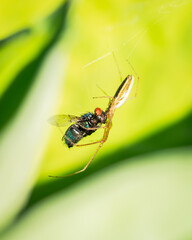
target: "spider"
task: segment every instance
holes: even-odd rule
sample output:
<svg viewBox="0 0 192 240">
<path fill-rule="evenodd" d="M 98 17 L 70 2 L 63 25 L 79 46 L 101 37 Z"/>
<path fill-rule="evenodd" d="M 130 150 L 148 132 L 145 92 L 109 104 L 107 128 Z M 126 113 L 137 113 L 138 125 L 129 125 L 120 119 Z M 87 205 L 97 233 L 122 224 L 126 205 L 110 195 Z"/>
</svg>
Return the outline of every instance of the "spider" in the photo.
<svg viewBox="0 0 192 240">
<path fill-rule="evenodd" d="M 66 131 L 61 140 L 70 148 L 75 146 L 76 147 L 89 146 L 87 145 L 99 144 L 94 154 L 85 166 L 80 170 L 73 173 L 69 175 L 61 176 L 55 176 L 49 175 L 49 177 L 61 178 L 78 174 L 86 170 L 89 165 L 95 157 L 98 152 L 103 145 L 107 141 L 109 134 L 110 130 L 112 126 L 112 121 L 114 113 L 116 108 L 118 108 L 124 104 L 127 100 L 130 94 L 134 81 L 134 75 L 128 75 L 121 83 L 113 97 L 108 96 L 96 97 L 94 98 L 109 98 L 109 103 L 107 108 L 104 112 L 101 108 L 95 108 L 94 113 L 89 112 L 80 116 L 80 117 L 72 115 L 56 115 L 50 118 L 49 121 L 50 124 L 60 127 L 62 127 L 70 123 L 73 123 Z M 81 139 L 93 133 L 99 129 L 104 129 L 103 136 L 101 140 L 89 143 L 83 144 L 77 144 Z M 135 73 L 139 82 L 139 78 L 135 71 L 133 67 L 131 66 Z M 136 93 L 134 97 L 136 97 L 137 91 L 136 89 Z"/>
</svg>

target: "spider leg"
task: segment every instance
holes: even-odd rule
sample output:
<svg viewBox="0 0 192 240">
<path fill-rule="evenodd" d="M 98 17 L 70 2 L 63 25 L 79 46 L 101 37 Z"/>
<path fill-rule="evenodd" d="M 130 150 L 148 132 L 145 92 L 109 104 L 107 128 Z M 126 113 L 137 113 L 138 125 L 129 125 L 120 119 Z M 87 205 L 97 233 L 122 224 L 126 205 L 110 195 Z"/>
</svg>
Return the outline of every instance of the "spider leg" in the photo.
<svg viewBox="0 0 192 240">
<path fill-rule="evenodd" d="M 110 124 L 106 124 L 103 128 L 105 128 L 104 131 L 104 133 L 102 139 L 99 141 L 94 142 L 90 143 L 82 144 L 74 144 L 74 146 L 78 147 L 91 145 L 99 143 L 103 144 L 107 139 L 108 137 L 109 131 L 112 125 L 111 121 Z"/>
<path fill-rule="evenodd" d="M 103 95 L 109 96 L 97 83 L 96 86 L 101 90 L 99 91 L 103 91 L 101 92 L 105 94 Z"/>
<path fill-rule="evenodd" d="M 74 143 L 66 136 L 65 135 L 65 140 L 66 138 L 68 142 L 69 141 L 73 146 L 74 147 L 79 147 L 91 145 L 101 143 L 102 141 L 102 140 L 94 142 L 83 144 L 78 144 Z"/>
<path fill-rule="evenodd" d="M 90 142 L 92 143 L 80 144 L 76 144 L 73 146 L 78 147 L 79 147 L 91 145 L 99 143 L 103 142 L 102 141 L 101 139 L 100 141 Z"/>
<path fill-rule="evenodd" d="M 93 97 L 93 99 L 100 98 L 108 98 L 113 99 L 115 97 L 107 96 L 101 96 L 97 97 Z"/>
<path fill-rule="evenodd" d="M 75 175 L 85 171 L 90 164 L 93 160 L 100 149 L 106 141 L 108 137 L 110 126 L 111 128 L 111 122 L 109 126 L 108 124 L 108 128 L 106 129 L 105 130 L 103 137 L 101 141 L 95 142 L 96 143 L 100 143 L 100 144 L 92 157 L 86 165 L 80 170 L 72 174 L 67 175 L 63 176 L 55 176 L 49 175 L 49 177 L 56 178 L 63 178 Z M 86 144 L 89 145 L 91 144 Z"/>
<path fill-rule="evenodd" d="M 56 178 L 63 178 L 75 175 L 85 171 L 90 164 L 93 160 L 100 149 L 106 141 L 108 137 L 110 128 L 111 128 L 112 124 L 111 119 L 110 120 L 106 126 L 107 126 L 107 127 L 104 132 L 102 140 L 94 143 L 86 144 L 89 145 L 97 143 L 101 143 L 100 144 L 96 150 L 94 154 L 87 164 L 80 170 L 72 174 L 67 175 L 63 176 L 55 176 L 49 175 L 49 177 Z"/>
<path fill-rule="evenodd" d="M 68 140 L 66 141 L 69 141 L 73 146 L 78 147 L 90 145 L 100 143 L 102 140 L 90 143 L 84 144 L 77 144 L 72 142 L 68 137 L 64 135 L 65 137 L 64 138 Z M 80 124 L 79 124 L 83 129 L 88 130 L 94 130 L 101 129 L 105 129 L 109 126 L 104 125 L 106 126 L 99 126 L 95 128 L 87 128 Z"/>
<path fill-rule="evenodd" d="M 112 51 L 112 54 L 117 68 L 120 78 L 121 82 L 123 81 L 122 75 L 120 69 L 120 68 L 117 61 L 114 51 Z"/>
<path fill-rule="evenodd" d="M 93 127 L 89 128 L 88 128 L 80 124 L 79 124 L 83 129 L 87 130 L 91 130 L 104 129 L 108 127 L 106 126 L 101 126 L 95 127 L 91 128 Z"/>
<path fill-rule="evenodd" d="M 104 142 L 101 142 L 101 143 L 90 160 L 89 161 L 85 166 L 83 166 L 85 167 L 80 170 L 72 174 L 67 175 L 63 176 L 55 176 L 49 175 L 49 177 L 56 178 L 63 178 L 75 175 L 85 171 L 95 157 L 98 152 L 102 146 Z"/>
<path fill-rule="evenodd" d="M 89 143 L 81 144 L 74 144 L 75 147 L 78 147 L 87 146 L 100 143 L 103 143 L 107 140 L 103 140 L 105 139 L 104 135 L 103 138 L 101 140 Z M 105 129 L 106 132 L 106 129 L 109 127 L 106 125 L 102 128 L 106 128 Z M 105 136 L 105 132 L 104 133 Z"/>
</svg>

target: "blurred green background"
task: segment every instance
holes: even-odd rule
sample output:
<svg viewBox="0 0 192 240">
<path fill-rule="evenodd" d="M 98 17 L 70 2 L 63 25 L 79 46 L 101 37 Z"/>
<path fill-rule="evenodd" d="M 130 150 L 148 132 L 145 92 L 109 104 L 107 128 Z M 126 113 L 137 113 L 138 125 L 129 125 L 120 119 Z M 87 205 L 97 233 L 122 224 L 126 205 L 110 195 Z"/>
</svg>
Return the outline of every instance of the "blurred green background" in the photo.
<svg viewBox="0 0 192 240">
<path fill-rule="evenodd" d="M 34 1 L 11 0 L 1 3 L 0 14 L 0 189 L 0 239 L 8 240 L 23 239 L 115 239 L 187 240 L 192 239 L 192 92 L 192 20 L 191 16 L 192 2 L 187 0 L 165 1 L 95 1 L 71 1 L 51 0 L 44 2 Z M 79 115 L 89 112 L 93 112 L 95 107 L 107 108 L 108 99 L 92 99 L 92 97 L 104 95 L 97 86 L 101 87 L 110 95 L 114 94 L 120 83 L 119 68 L 123 78 L 129 74 L 135 74 L 129 63 L 129 61 L 140 78 L 137 97 L 128 101 L 120 108 L 116 110 L 108 141 L 103 146 L 90 166 L 84 173 L 63 179 L 48 178 L 48 175 L 63 175 L 75 172 L 83 167 L 94 153 L 96 146 L 91 146 L 75 149 L 68 149 L 61 141 L 62 135 L 57 128 L 48 124 L 47 119 L 54 114 L 68 114 Z M 102 135 L 102 129 L 94 134 L 81 142 L 88 142 L 99 139 Z M 112 52 L 116 55 L 117 65 L 114 60 Z M 135 94 L 137 81 L 131 95 Z"/>
</svg>

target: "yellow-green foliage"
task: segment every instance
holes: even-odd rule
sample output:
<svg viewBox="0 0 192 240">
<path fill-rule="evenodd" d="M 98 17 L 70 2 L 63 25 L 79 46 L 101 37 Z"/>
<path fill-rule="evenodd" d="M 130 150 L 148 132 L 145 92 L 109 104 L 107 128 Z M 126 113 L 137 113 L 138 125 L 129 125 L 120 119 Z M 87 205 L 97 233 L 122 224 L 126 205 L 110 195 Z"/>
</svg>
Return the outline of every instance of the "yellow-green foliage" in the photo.
<svg viewBox="0 0 192 240">
<path fill-rule="evenodd" d="M 0 238 L 5 240 L 38 239 L 127 239 L 136 240 L 140 239 L 187 240 L 192 238 L 191 186 L 192 182 L 192 116 L 191 112 L 192 100 L 192 70 L 191 66 L 192 52 L 192 33 L 191 2 L 183 0 L 173 1 L 116 1 L 63 1 L 59 0 L 39 1 L 21 1 L 3 1 L 0 8 L 0 190 Z M 102 92 L 97 85 L 112 97 L 120 84 L 120 75 L 124 78 L 129 74 L 139 76 L 139 83 L 136 79 L 130 98 L 137 92 L 137 97 L 129 100 L 120 108 L 115 111 L 112 128 L 108 140 L 101 149 L 87 171 L 79 175 L 58 180 L 48 178 L 48 175 L 63 175 L 75 172 L 83 167 L 94 153 L 96 146 L 69 149 L 61 142 L 62 134 L 58 129 L 48 124 L 47 119 L 54 114 L 70 114 L 79 116 L 87 112 L 93 112 L 95 107 L 100 107 L 105 110 L 108 105 L 108 99 L 93 99 L 94 96 L 103 96 Z M 99 130 L 93 135 L 82 140 L 83 143 L 101 139 L 103 130 Z M 64 135 L 67 128 L 61 129 Z"/>
</svg>

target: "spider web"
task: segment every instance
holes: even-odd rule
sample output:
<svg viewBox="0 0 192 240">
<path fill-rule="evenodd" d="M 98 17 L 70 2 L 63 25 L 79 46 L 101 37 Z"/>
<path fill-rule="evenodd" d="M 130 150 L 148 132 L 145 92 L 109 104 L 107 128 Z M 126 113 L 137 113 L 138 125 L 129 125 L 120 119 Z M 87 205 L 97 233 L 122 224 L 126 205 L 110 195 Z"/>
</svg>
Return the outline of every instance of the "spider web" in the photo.
<svg viewBox="0 0 192 240">
<path fill-rule="evenodd" d="M 93 112 L 95 107 L 99 107 L 105 110 L 108 104 L 108 99 L 93 99 L 92 97 L 99 96 L 103 96 L 102 88 L 109 96 L 113 96 L 115 92 L 120 84 L 119 68 L 123 78 L 129 74 L 135 75 L 127 60 L 131 63 L 140 78 L 138 93 L 138 98 L 123 106 L 115 113 L 113 120 L 114 127 L 110 133 L 109 141 L 101 151 L 105 151 L 112 146 L 116 146 L 125 140 L 131 143 L 158 128 L 157 125 L 163 126 L 162 122 L 171 122 L 170 114 L 174 117 L 179 105 L 181 110 L 186 105 L 182 99 L 191 99 L 190 86 L 190 81 L 186 73 L 190 72 L 191 64 L 188 64 L 190 57 L 188 57 L 190 53 L 188 49 L 186 54 L 182 60 L 175 52 L 178 48 L 174 47 L 172 52 L 167 49 L 172 46 L 174 31 L 166 26 L 170 21 L 174 22 L 170 26 L 177 28 L 176 24 L 180 24 L 185 16 L 185 10 L 191 8 L 191 1 L 144 1 L 128 3 L 128 8 L 124 9 L 124 13 L 120 12 L 115 21 L 101 22 L 99 18 L 97 25 L 103 25 L 98 31 L 94 28 L 95 34 L 91 36 L 93 27 L 90 16 L 94 14 L 94 10 L 89 16 L 84 19 L 84 22 L 78 21 L 81 25 L 75 27 L 81 29 L 85 24 L 90 25 L 90 33 L 87 27 L 85 31 L 82 31 L 82 41 L 79 36 L 77 46 L 74 51 L 75 60 L 73 66 L 68 68 L 71 76 L 67 77 L 69 85 L 65 87 L 64 99 L 62 109 L 57 113 L 62 114 L 80 115 L 89 112 Z M 72 149 L 69 153 L 60 143 L 60 148 L 56 155 L 55 148 L 51 151 L 54 152 L 55 169 L 61 168 L 66 170 L 70 165 L 80 166 L 82 159 L 86 164 L 87 155 L 92 156 L 96 146 L 85 147 L 81 149 Z M 103 131 L 99 129 L 97 132 L 81 141 L 81 143 L 91 142 L 100 139 Z M 92 7 L 97 1 L 83 1 L 84 5 L 77 10 L 82 19 L 83 14 L 87 11 L 86 4 Z M 188 28 L 190 29 L 190 24 L 187 17 L 179 29 L 185 28 L 187 35 L 190 39 Z M 175 108 L 175 100 L 181 91 L 185 92 Z M 181 77 L 184 82 L 181 90 L 179 85 Z M 182 67 L 176 71 L 175 64 Z M 114 59 L 112 53 L 114 53 L 117 61 L 117 65 Z M 97 41 L 90 42 L 97 37 Z M 65 161 L 63 161 L 63 154 L 65 154 Z M 77 69 L 82 69 L 80 70 L 77 75 Z M 134 88 L 132 94 L 136 93 Z M 100 15 L 103 10 L 99 10 Z M 56 163 L 55 159 L 60 159 Z"/>
<path fill-rule="evenodd" d="M 94 108 L 98 106 L 105 109 L 108 101 L 107 99 L 101 99 L 93 100 L 92 97 L 103 96 L 102 88 L 109 96 L 113 96 L 120 83 L 121 75 L 123 80 L 128 74 L 136 75 L 129 63 L 130 62 L 136 72 L 141 78 L 139 69 L 141 62 L 138 63 L 141 54 L 143 50 L 143 46 L 149 47 L 150 41 L 148 34 L 156 28 L 158 29 L 162 21 L 166 20 L 166 18 L 170 18 L 173 13 L 187 4 L 191 3 L 191 1 L 181 0 L 177 1 L 172 1 L 166 2 L 160 1 L 149 2 L 151 1 L 132 3 L 134 4 L 129 5 L 128 18 L 122 19 L 118 21 L 114 24 L 105 26 L 107 43 L 102 45 L 95 50 L 95 54 L 96 58 L 82 66 L 82 84 L 85 98 L 83 100 L 79 105 L 79 111 L 93 111 Z M 130 97 L 134 96 L 136 89 L 136 84 L 135 84 Z M 118 33 L 119 38 L 116 38 L 115 43 L 113 40 Z M 104 53 L 99 57 L 98 52 Z M 116 56 L 114 60 L 113 54 Z"/>
</svg>

